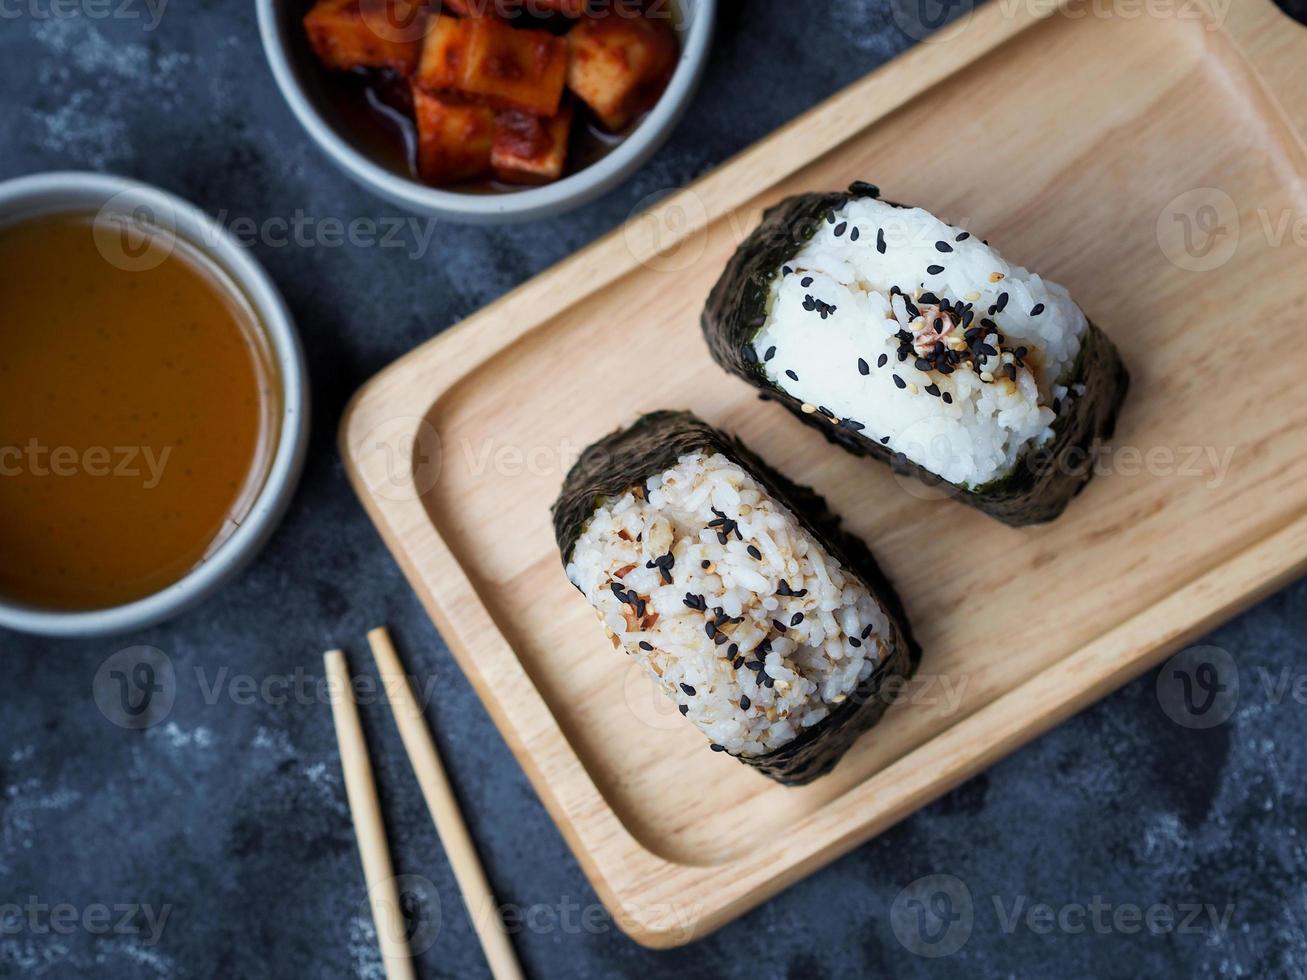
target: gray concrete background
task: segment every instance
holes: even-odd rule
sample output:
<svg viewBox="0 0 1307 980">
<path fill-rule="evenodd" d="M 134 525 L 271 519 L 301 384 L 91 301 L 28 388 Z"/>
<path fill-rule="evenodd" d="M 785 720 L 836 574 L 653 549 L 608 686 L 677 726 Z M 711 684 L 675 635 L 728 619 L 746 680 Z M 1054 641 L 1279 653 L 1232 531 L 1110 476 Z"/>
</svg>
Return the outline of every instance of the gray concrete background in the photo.
<svg viewBox="0 0 1307 980">
<path fill-rule="evenodd" d="M 811 975 L 1238 976 L 1307 974 L 1303 773 L 1307 728 L 1301 661 L 1307 638 L 1307 584 L 1289 588 L 1205 641 L 1223 649 L 1140 679 L 896 827 L 704 941 L 674 953 L 646 952 L 615 930 L 520 770 L 353 497 L 333 445 L 337 422 L 349 394 L 392 359 L 623 221 L 644 197 L 687 182 L 912 44 L 884 0 L 726 0 L 710 70 L 697 104 L 667 147 L 628 185 L 570 217 L 507 230 L 437 227 L 428 248 L 406 231 L 400 248 L 254 246 L 297 315 L 315 383 L 314 439 L 302 487 L 286 522 L 254 568 L 221 595 L 178 621 L 119 641 L 55 643 L 0 632 L 7 678 L 0 701 L 0 906 L 0 975 L 60 977 L 381 977 L 328 711 L 312 694 L 244 703 L 240 679 L 318 678 L 321 650 L 343 643 L 370 677 L 362 636 L 375 623 L 390 623 L 412 669 L 442 686 L 430 716 L 498 897 L 525 915 L 515 942 L 527 971 L 538 977 L 799 977 Z M 340 177 L 300 131 L 271 83 L 250 3 L 173 0 L 154 30 L 144 0 L 61 8 L 52 0 L 0 2 L 0 178 L 53 168 L 99 168 L 151 181 L 193 200 L 220 219 L 396 217 L 397 213 Z M 415 877 L 419 937 L 436 937 L 420 960 L 425 976 L 476 977 L 486 970 L 388 712 L 376 704 L 363 711 L 399 871 Z M 113 652 L 139 643 L 164 650 L 175 679 L 175 702 L 158 723 L 137 732 L 111 725 L 92 698 L 97 672 Z M 1200 701 L 1214 679 L 1226 689 L 1201 717 L 1177 699 L 1188 676 Z M 54 922 L 40 904 L 72 906 Z M 1151 932 L 1134 917 L 1153 905 Z"/>
</svg>

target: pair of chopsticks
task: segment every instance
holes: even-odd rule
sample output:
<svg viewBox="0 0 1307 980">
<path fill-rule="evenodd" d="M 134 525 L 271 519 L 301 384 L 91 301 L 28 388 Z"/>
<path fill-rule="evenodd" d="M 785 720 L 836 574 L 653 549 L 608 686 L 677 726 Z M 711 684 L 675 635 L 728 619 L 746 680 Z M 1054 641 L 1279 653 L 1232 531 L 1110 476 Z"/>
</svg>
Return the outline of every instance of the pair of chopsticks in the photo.
<svg viewBox="0 0 1307 980">
<path fill-rule="evenodd" d="M 386 629 L 380 627 L 368 633 L 368 640 L 403 742 L 495 980 L 522 980 L 521 970 L 499 915 L 491 913 L 497 906 L 426 722 Z M 416 977 L 376 788 L 344 652 L 336 649 L 323 655 L 327 677 L 336 689 L 332 707 L 348 800 L 356 832 L 382 958 L 388 980 L 411 980 Z"/>
</svg>

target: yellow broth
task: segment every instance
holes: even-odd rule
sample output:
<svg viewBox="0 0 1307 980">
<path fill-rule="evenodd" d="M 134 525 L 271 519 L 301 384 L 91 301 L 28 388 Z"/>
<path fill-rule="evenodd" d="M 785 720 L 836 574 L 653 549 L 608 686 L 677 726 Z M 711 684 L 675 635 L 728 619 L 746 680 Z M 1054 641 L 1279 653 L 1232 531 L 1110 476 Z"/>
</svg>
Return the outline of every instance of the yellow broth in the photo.
<svg viewBox="0 0 1307 980">
<path fill-rule="evenodd" d="M 102 609 L 146 597 L 183 578 L 239 527 L 261 489 L 276 448 L 281 402 L 280 383 L 264 332 L 245 296 L 223 270 L 192 244 L 155 227 L 116 216 L 56 212 L 0 227 L 0 572 L 0 597 L 42 609 Z"/>
</svg>

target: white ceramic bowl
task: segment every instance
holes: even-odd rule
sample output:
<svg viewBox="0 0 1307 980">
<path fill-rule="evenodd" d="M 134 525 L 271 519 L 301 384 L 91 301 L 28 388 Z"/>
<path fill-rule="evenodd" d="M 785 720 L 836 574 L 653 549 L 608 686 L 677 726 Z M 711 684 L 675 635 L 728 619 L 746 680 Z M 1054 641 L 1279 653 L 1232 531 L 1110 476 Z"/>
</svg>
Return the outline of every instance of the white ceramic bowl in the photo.
<svg viewBox="0 0 1307 980">
<path fill-rule="evenodd" d="M 300 123 L 330 158 L 354 180 L 390 201 L 413 212 L 467 224 L 505 224 L 558 215 L 589 202 L 630 176 L 662 145 L 687 109 L 707 65 L 718 0 L 679 0 L 681 57 L 672 79 L 654 109 L 619 146 L 591 166 L 546 186 L 505 193 L 463 193 L 431 187 L 394 171 L 350 143 L 335 122 L 323 85 L 324 72 L 310 49 L 300 20 L 310 4 L 305 0 L 256 0 L 262 41 L 276 82 Z"/>
<path fill-rule="evenodd" d="M 51 636 L 100 636 L 140 629 L 176 615 L 204 599 L 234 577 L 265 543 L 291 500 L 303 463 L 309 424 L 307 376 L 301 346 L 290 315 L 277 289 L 250 252 L 201 210 L 175 196 L 144 184 L 110 175 L 58 171 L 0 182 L 0 224 L 47 212 L 76 211 L 128 216 L 157 226 L 180 237 L 218 264 L 244 293 L 262 325 L 280 373 L 283 391 L 283 408 L 277 448 L 263 486 L 243 523 L 204 561 L 176 583 L 151 596 L 124 605 L 92 611 L 51 611 L 9 602 L 0 594 L 0 627 Z"/>
</svg>

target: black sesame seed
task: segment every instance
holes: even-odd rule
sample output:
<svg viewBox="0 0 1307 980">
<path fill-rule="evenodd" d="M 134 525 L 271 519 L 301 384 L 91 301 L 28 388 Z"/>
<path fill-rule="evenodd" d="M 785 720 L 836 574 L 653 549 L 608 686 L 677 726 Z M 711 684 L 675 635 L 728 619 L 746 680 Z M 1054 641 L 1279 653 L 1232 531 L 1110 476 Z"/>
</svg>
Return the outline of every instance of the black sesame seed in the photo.
<svg viewBox="0 0 1307 980">
<path fill-rule="evenodd" d="M 861 647 L 862 643 L 860 639 L 856 637 L 850 637 L 849 640 L 850 645 L 856 648 Z"/>
<path fill-rule="evenodd" d="M 944 392 L 941 397 L 943 401 L 947 404 L 953 404 L 953 398 L 952 394 L 948 392 Z"/>
<path fill-rule="evenodd" d="M 899 376 L 897 374 L 893 374 L 893 379 L 896 386 L 900 389 L 905 389 L 907 386 L 906 382 Z"/>
<path fill-rule="evenodd" d="M 936 241 L 935 246 L 936 250 L 942 253 L 950 253 L 954 251 L 953 247 L 945 241 Z"/>
<path fill-rule="evenodd" d="M 765 678 L 764 683 L 767 688 L 770 689 L 774 688 L 775 682 L 774 678 L 769 676 Z"/>
<path fill-rule="evenodd" d="M 970 232 L 963 232 L 956 236 L 955 241 L 960 242 L 965 241 L 970 238 Z"/>
<path fill-rule="evenodd" d="M 745 662 L 744 666 L 748 669 L 756 672 L 761 671 L 764 667 L 763 662 L 756 660 Z"/>
<path fill-rule="evenodd" d="M 741 695 L 740 704 L 741 709 L 747 711 L 751 706 L 751 699 L 746 695 Z"/>
<path fill-rule="evenodd" d="M 914 367 L 921 371 L 928 371 L 932 369 L 932 365 L 930 361 L 925 358 L 917 358 L 914 363 Z"/>
<path fill-rule="evenodd" d="M 790 621 L 790 626 L 797 626 L 803 622 L 804 616 L 803 612 L 796 612 L 792 617 Z"/>
<path fill-rule="evenodd" d="M 1031 309 L 1031 316 L 1034 317 L 1040 316 L 1046 309 L 1045 304 L 1040 303 Z"/>
<path fill-rule="evenodd" d="M 941 274 L 945 271 L 945 267 L 937 264 L 933 264 L 927 267 L 928 274 L 933 275 L 937 275 Z"/>
<path fill-rule="evenodd" d="M 829 211 L 826 218 L 827 223 L 832 224 L 832 225 L 836 223 L 836 217 L 834 211 Z"/>
<path fill-rule="evenodd" d="M 878 359 L 877 364 L 877 368 L 883 368 L 888 361 L 888 355 L 882 353 Z"/>
<path fill-rule="evenodd" d="M 772 622 L 773 627 L 780 632 L 783 633 L 787 632 L 788 628 L 785 624 L 778 620 L 774 619 Z"/>
<path fill-rule="evenodd" d="M 745 346 L 743 355 L 745 360 L 750 364 L 757 363 L 757 354 L 752 346 Z"/>
<path fill-rule="evenodd" d="M 769 347 L 764 356 L 764 361 L 769 361 L 776 355 L 777 349 L 774 345 Z"/>
<path fill-rule="evenodd" d="M 924 389 L 927 393 L 933 396 L 938 397 L 942 394 L 937 384 L 932 383 Z"/>
<path fill-rule="evenodd" d="M 859 240 L 860 236 L 860 229 L 855 226 L 850 233 L 850 241 L 855 242 Z"/>
<path fill-rule="evenodd" d="M 794 270 L 790 266 L 786 265 L 783 268 L 783 275 L 786 276 L 792 275 Z"/>
<path fill-rule="evenodd" d="M 678 706 L 680 713 L 684 716 L 688 715 L 689 709 L 690 708 L 686 705 L 683 704 Z"/>
<path fill-rule="evenodd" d="M 890 440 L 890 436 L 885 436 L 880 439 L 881 444 L 888 444 Z"/>
<path fill-rule="evenodd" d="M 1006 291 L 1000 294 L 996 303 L 996 310 L 1001 313 L 1006 307 L 1009 301 L 1009 295 Z"/>
<path fill-rule="evenodd" d="M 752 557 L 756 560 L 762 560 L 762 554 L 758 548 L 753 545 L 749 545 L 747 550 L 751 557 Z"/>
<path fill-rule="evenodd" d="M 711 639 L 715 637 L 717 633 L 717 626 L 712 621 L 708 621 L 705 625 L 704 629 L 707 636 Z"/>
<path fill-rule="evenodd" d="M 708 569 L 712 564 L 710 560 L 705 559 L 701 561 L 701 568 Z"/>
<path fill-rule="evenodd" d="M 864 358 L 858 358 L 858 369 L 861 375 L 866 376 L 870 374 L 870 367 Z"/>
<path fill-rule="evenodd" d="M 932 292 L 924 292 L 920 298 L 921 303 L 929 305 L 938 305 L 940 301 L 938 297 Z"/>
<path fill-rule="evenodd" d="M 680 686 L 681 690 L 688 696 L 696 696 L 696 689 L 690 685 L 681 682 Z"/>
<path fill-rule="evenodd" d="M 806 276 L 801 281 L 801 286 L 805 288 L 809 287 L 813 284 L 814 280 L 812 276 Z"/>
<path fill-rule="evenodd" d="M 719 744 L 713 743 L 710 747 L 713 752 L 726 752 L 725 747 Z"/>
<path fill-rule="evenodd" d="M 742 655 L 733 662 L 732 667 L 737 671 L 741 669 L 745 664 L 745 659 Z"/>
<path fill-rule="evenodd" d="M 799 379 L 798 375 L 791 369 L 787 369 L 785 373 L 790 379 L 794 381 L 798 381 Z"/>
<path fill-rule="evenodd" d="M 876 246 L 879 253 L 884 255 L 887 251 L 887 245 L 883 229 L 879 229 L 877 235 L 877 241 Z"/>
<path fill-rule="evenodd" d="M 834 236 L 838 238 L 843 236 L 848 226 L 847 222 L 841 222 L 834 230 Z"/>
<path fill-rule="evenodd" d="M 646 641 L 640 641 L 639 644 L 640 649 L 649 652 L 653 650 L 653 646 Z"/>
<path fill-rule="evenodd" d="M 736 657 L 738 654 L 738 644 L 732 643 L 728 646 L 727 655 L 732 658 Z"/>
</svg>

